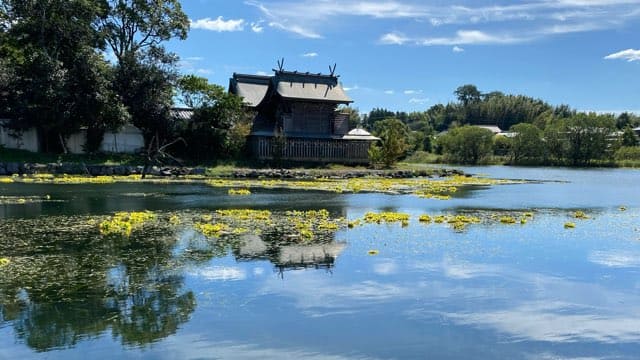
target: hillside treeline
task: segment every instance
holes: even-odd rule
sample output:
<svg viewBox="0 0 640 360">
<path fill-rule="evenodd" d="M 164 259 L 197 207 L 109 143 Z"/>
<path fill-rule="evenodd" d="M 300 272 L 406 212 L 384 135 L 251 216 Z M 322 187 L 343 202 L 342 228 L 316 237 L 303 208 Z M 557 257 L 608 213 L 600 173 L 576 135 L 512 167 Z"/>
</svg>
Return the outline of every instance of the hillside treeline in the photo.
<svg viewBox="0 0 640 360">
<path fill-rule="evenodd" d="M 400 157 L 419 151 L 431 152 L 442 155 L 444 161 L 472 164 L 488 161 L 492 155 L 502 157 L 507 163 L 520 164 L 577 165 L 600 164 L 607 161 L 640 160 L 640 149 L 637 149 L 638 139 L 631 128 L 640 126 L 640 117 L 631 113 L 611 114 L 588 113 L 576 111 L 567 105 L 554 106 L 542 100 L 522 95 L 511 95 L 496 91 L 483 93 L 473 85 L 463 85 L 455 90 L 456 102 L 435 105 L 423 112 L 396 112 L 381 108 L 376 108 L 362 116 L 362 126 L 378 134 L 384 134 L 380 129 L 380 124 L 390 124 L 389 119 L 398 119 L 393 124 L 406 129 L 395 130 L 393 134 L 406 134 Z M 497 126 L 509 134 L 496 136 L 490 131 L 472 125 L 488 125 Z"/>
</svg>

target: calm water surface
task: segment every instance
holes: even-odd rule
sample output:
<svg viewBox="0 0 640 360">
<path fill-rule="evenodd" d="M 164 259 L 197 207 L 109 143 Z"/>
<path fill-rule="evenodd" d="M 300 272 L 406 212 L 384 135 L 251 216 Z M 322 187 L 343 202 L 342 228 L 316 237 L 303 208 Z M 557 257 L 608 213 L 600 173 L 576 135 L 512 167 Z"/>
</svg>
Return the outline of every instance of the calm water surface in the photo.
<svg viewBox="0 0 640 360">
<path fill-rule="evenodd" d="M 11 266 L 0 268 L 0 358 L 85 359 L 89 353 L 92 358 L 223 359 L 425 359 L 636 359 L 640 357 L 640 170 L 583 170 L 499 167 L 464 168 L 466 172 L 500 178 L 538 180 L 533 183 L 466 189 L 447 202 L 406 196 L 256 190 L 250 197 L 228 197 L 225 190 L 199 185 L 143 185 L 139 184 L 69 185 L 0 184 L 0 196 L 51 196 L 49 201 L 0 206 L 0 256 L 12 259 Z M 403 211 L 413 215 L 410 225 L 368 225 L 337 232 L 330 241 L 294 246 L 272 239 L 248 238 L 241 243 L 217 244 L 186 228 L 174 233 L 153 231 L 132 240 L 106 240 L 92 233 L 74 230 L 75 225 L 112 212 L 137 210 L 203 212 L 222 208 L 289 210 L 328 209 L 333 215 L 356 219 L 368 211 Z M 419 224 L 418 214 L 480 213 L 486 215 L 533 210 L 535 216 L 525 225 L 479 224 L 459 233 L 442 224 Z M 583 209 L 591 219 L 574 220 L 571 213 Z M 563 229 L 566 221 L 576 222 L 576 229 Z M 376 256 L 368 255 L 369 250 L 379 250 Z"/>
</svg>

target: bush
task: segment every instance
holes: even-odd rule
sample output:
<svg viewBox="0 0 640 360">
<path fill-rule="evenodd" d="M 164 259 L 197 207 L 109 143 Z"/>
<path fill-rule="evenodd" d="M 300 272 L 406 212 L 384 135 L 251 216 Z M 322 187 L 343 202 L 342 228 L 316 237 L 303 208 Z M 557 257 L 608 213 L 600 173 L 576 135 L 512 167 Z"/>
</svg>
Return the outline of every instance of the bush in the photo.
<svg viewBox="0 0 640 360">
<path fill-rule="evenodd" d="M 640 161 L 640 147 L 636 146 L 623 146 L 616 151 L 614 155 L 614 159 L 618 161 L 632 160 L 636 161 Z"/>
<path fill-rule="evenodd" d="M 493 148 L 493 133 L 489 130 L 473 126 L 461 126 L 463 127 L 454 128 L 444 135 L 439 138 L 439 142 L 442 147 L 443 153 L 450 161 L 466 164 L 477 164 L 482 160 L 491 155 Z"/>
</svg>

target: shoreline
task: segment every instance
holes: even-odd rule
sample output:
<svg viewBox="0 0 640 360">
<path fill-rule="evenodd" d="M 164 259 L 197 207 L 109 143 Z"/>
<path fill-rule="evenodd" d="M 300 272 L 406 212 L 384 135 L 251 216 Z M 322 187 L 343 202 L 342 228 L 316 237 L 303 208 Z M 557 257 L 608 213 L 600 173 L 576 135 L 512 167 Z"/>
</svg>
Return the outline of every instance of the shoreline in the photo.
<svg viewBox="0 0 640 360">
<path fill-rule="evenodd" d="M 443 177 L 458 175 L 466 175 L 462 170 L 447 168 L 411 169 L 388 169 L 382 170 L 357 168 L 351 169 L 298 169 L 276 168 L 233 168 L 223 171 L 209 171 L 215 168 L 199 167 L 150 166 L 146 174 L 157 177 L 201 176 L 208 178 L 255 179 L 318 179 L 322 178 L 343 179 L 372 177 L 385 178 L 398 178 Z M 143 166 L 133 165 L 104 165 L 73 163 L 50 163 L 46 164 L 23 162 L 0 162 L 0 176 L 41 175 L 45 174 L 57 176 L 69 175 L 90 176 L 125 176 L 142 174 Z"/>
</svg>

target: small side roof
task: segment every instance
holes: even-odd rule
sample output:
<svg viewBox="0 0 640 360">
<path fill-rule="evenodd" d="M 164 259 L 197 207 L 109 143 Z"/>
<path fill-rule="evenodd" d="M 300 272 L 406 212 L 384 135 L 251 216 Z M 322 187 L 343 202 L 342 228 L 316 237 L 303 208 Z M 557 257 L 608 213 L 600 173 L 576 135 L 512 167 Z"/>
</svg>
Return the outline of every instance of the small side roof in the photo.
<svg viewBox="0 0 640 360">
<path fill-rule="evenodd" d="M 230 81 L 229 91 L 243 98 L 245 103 L 246 104 L 251 107 L 256 107 L 263 99 L 268 89 L 270 81 L 272 77 L 268 76 L 256 75 L 240 74 L 234 73 Z"/>
<path fill-rule="evenodd" d="M 347 140 L 357 140 L 376 141 L 381 139 L 379 138 L 374 136 L 365 130 L 360 128 L 355 128 L 357 129 L 353 129 L 343 136 L 342 139 Z"/>
</svg>

